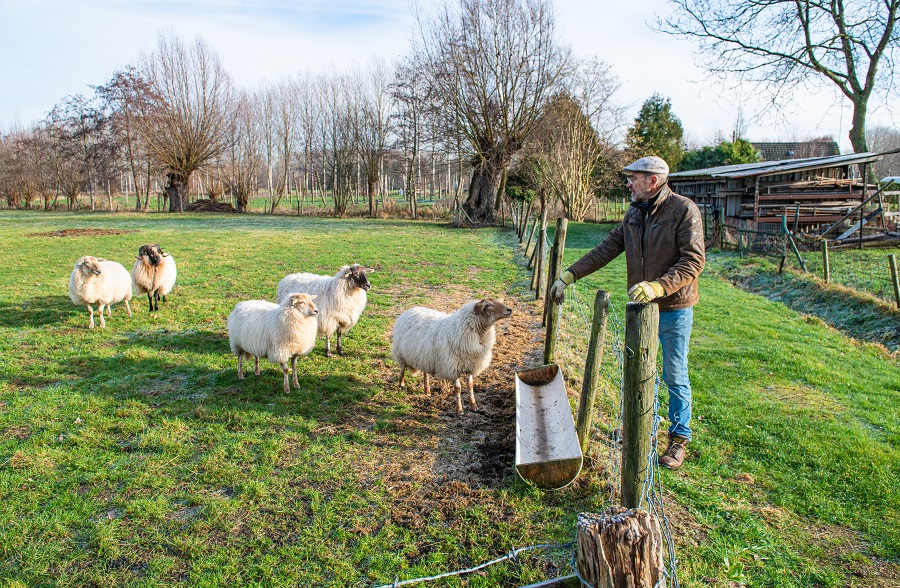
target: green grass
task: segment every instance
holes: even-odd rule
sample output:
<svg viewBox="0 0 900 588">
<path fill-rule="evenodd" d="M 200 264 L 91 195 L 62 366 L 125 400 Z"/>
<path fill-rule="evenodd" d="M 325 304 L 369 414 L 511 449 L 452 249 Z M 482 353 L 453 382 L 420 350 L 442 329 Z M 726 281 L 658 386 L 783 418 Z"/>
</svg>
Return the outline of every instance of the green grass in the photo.
<svg viewBox="0 0 900 588">
<path fill-rule="evenodd" d="M 477 430 L 459 429 L 446 397 L 425 398 L 397 390 L 388 336 L 394 316 L 414 303 L 445 307 L 452 300 L 494 295 L 513 302 L 517 313 L 537 308 L 525 291 L 521 255 L 508 232 L 455 230 L 436 223 L 226 215 L 163 215 L 1 212 L 0 217 L 0 358 L 0 586 L 368 586 L 464 568 L 501 556 L 514 547 L 571 540 L 576 514 L 606 506 L 604 453 L 595 446 L 578 483 L 558 492 L 541 493 L 517 479 L 510 464 L 490 484 L 446 475 L 448 460 L 479 460 Z M 883 574 L 896 574 L 900 563 L 900 450 L 900 364 L 876 346 L 855 343 L 827 325 L 760 296 L 739 290 L 710 270 L 701 279 L 701 302 L 696 309 L 691 361 L 697 419 L 687 467 L 662 474 L 683 586 L 872 586 L 877 557 Z M 331 272 L 352 261 L 376 267 L 368 308 L 346 340 L 347 356 L 325 360 L 321 344 L 299 363 L 302 390 L 283 395 L 280 371 L 263 360 L 263 376 L 236 380 L 236 359 L 229 353 L 225 321 L 236 301 L 274 297 L 278 279 L 293 271 Z M 139 244 L 157 242 L 174 255 L 180 272 L 177 287 L 159 313 L 147 314 L 146 300 L 135 300 L 133 318 L 117 306 L 105 329 L 87 330 L 87 313 L 67 299 L 67 279 L 76 258 L 89 253 L 131 265 Z M 566 573 L 567 553 L 530 553 L 472 576 L 432 583 L 439 586 L 517 586 Z M 590 286 L 607 288 L 619 310 L 626 302 L 623 259 L 585 280 Z M 603 227 L 571 223 L 566 259 L 570 263 L 602 238 Z M 134 233 L 63 238 L 29 236 L 65 228 L 120 229 Z M 564 317 L 563 330 L 577 327 Z"/>
<path fill-rule="evenodd" d="M 678 521 L 685 536 L 679 554 L 686 576 L 696 582 L 702 578 L 731 579 L 750 586 L 867 586 L 875 573 L 876 558 L 893 562 L 893 578 L 900 582 L 900 495 L 896 488 L 900 468 L 900 364 L 881 347 L 852 341 L 813 316 L 800 314 L 779 302 L 735 288 L 724 276 L 723 268 L 742 266 L 722 264 L 721 254 L 711 253 L 707 271 L 701 277 L 701 300 L 696 309 L 690 356 L 694 406 L 694 442 L 689 449 L 690 465 L 677 472 L 663 472 L 663 483 L 683 511 Z M 610 290 L 614 307 L 625 304 L 624 259 L 620 258 L 579 283 L 583 286 Z M 569 265 L 602 239 L 606 230 L 570 223 L 565 260 Z M 569 337 L 577 337 L 580 325 L 569 323 Z M 752 484 L 738 481 L 740 474 L 749 474 Z M 863 310 L 866 300 L 859 300 L 856 307 Z"/>
</svg>

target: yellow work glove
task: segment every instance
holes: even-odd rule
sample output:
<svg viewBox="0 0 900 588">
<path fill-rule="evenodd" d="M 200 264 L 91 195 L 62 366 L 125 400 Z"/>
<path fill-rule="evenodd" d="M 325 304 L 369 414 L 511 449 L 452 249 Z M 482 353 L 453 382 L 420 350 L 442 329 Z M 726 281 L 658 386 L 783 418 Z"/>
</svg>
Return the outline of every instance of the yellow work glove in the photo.
<svg viewBox="0 0 900 588">
<path fill-rule="evenodd" d="M 657 298 L 665 296 L 665 291 L 658 281 L 654 281 L 650 282 L 642 281 L 628 290 L 628 294 L 632 302 L 649 302 Z"/>
<path fill-rule="evenodd" d="M 564 301 L 564 292 L 567 286 L 575 282 L 575 275 L 570 271 L 566 269 L 561 275 L 552 285 L 549 292 L 549 296 L 552 301 L 557 304 L 562 304 Z"/>
</svg>

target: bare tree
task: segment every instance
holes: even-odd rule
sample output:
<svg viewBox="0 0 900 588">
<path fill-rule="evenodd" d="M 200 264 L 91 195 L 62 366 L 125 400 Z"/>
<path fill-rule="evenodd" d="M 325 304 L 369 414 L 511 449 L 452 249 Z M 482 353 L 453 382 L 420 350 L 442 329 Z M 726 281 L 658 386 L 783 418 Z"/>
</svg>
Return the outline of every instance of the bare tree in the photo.
<svg viewBox="0 0 900 588">
<path fill-rule="evenodd" d="M 381 59 L 373 59 L 365 70 L 354 78 L 354 91 L 358 97 L 358 119 L 356 123 L 357 148 L 366 184 L 370 216 L 375 214 L 375 197 L 380 181 L 393 120 L 393 102 L 389 87 L 391 73 L 387 64 Z"/>
<path fill-rule="evenodd" d="M 224 153 L 233 139 L 233 125 L 232 108 L 234 97 L 233 85 L 218 56 L 201 38 L 189 46 L 173 33 L 159 35 L 155 50 L 143 56 L 140 62 L 139 71 L 149 85 L 151 103 L 139 130 L 151 154 L 165 167 L 168 183 L 166 190 L 170 212 L 183 212 L 192 173 Z"/>
<path fill-rule="evenodd" d="M 80 194 L 87 190 L 90 196 L 91 210 L 95 208 L 95 190 L 105 171 L 108 167 L 103 160 L 114 156 L 115 146 L 109 144 L 110 138 L 108 134 L 109 119 L 101 102 L 80 94 L 67 96 L 51 110 L 46 121 L 46 132 L 51 141 L 53 162 L 60 191 L 65 195 L 70 209 L 74 207 Z"/>
<path fill-rule="evenodd" d="M 334 203 L 334 216 L 342 216 L 347 213 L 352 199 L 355 184 L 354 167 L 356 157 L 354 128 L 353 123 L 355 116 L 352 110 L 355 106 L 348 88 L 348 78 L 334 71 L 324 78 L 320 94 L 323 116 L 320 134 L 322 143 L 323 165 L 326 174 L 330 181 Z"/>
<path fill-rule="evenodd" d="M 261 118 L 260 110 L 248 93 L 242 92 L 236 102 L 233 113 L 234 121 L 234 138 L 229 148 L 226 163 L 221 172 L 221 180 L 234 197 L 237 211 L 244 212 L 251 196 L 260 188 L 259 177 L 264 168 L 264 158 L 261 146 Z"/>
<path fill-rule="evenodd" d="M 391 85 L 391 93 L 397 105 L 397 125 L 396 129 L 398 141 L 397 145 L 403 153 L 403 185 L 408 203 L 410 216 L 417 219 L 418 177 L 418 162 L 428 115 L 433 106 L 435 86 L 431 84 L 423 69 L 423 65 L 407 58 L 399 63 L 395 72 L 394 81 Z"/>
<path fill-rule="evenodd" d="M 433 19 L 418 13 L 420 37 L 416 47 L 433 79 L 439 98 L 443 100 L 470 145 L 473 173 L 464 209 L 475 223 L 491 223 L 499 206 L 503 182 L 513 155 L 522 148 L 539 117 L 542 107 L 553 92 L 568 58 L 568 53 L 555 40 L 551 0 L 446 0 Z"/>
<path fill-rule="evenodd" d="M 658 23 L 659 30 L 699 42 L 699 55 L 705 68 L 713 74 L 728 77 L 735 76 L 739 82 L 749 82 L 770 92 L 771 104 L 776 106 L 804 86 L 832 82 L 852 103 L 854 108 L 849 137 L 855 152 L 867 152 L 866 116 L 870 98 L 877 92 L 886 95 L 892 88 L 896 77 L 895 64 L 899 36 L 895 26 L 900 10 L 900 0 L 761 0 L 749 2 L 734 0 L 671 0 L 675 10 L 674 15 Z"/>
<path fill-rule="evenodd" d="M 146 81 L 132 65 L 114 73 L 108 84 L 94 88 L 100 97 L 104 100 L 111 115 L 112 132 L 116 134 L 121 145 L 126 166 L 135 188 L 135 210 L 147 210 L 149 206 L 150 186 L 152 177 L 156 171 L 138 131 L 142 120 L 148 115 L 147 109 L 150 104 L 150 89 Z"/>
<path fill-rule="evenodd" d="M 900 177 L 900 152 L 896 152 L 900 147 L 900 129 L 883 126 L 876 126 L 868 129 L 868 139 L 871 149 L 876 152 L 892 152 L 885 155 L 882 160 L 875 163 L 874 167 L 876 171 L 877 177 Z"/>
</svg>

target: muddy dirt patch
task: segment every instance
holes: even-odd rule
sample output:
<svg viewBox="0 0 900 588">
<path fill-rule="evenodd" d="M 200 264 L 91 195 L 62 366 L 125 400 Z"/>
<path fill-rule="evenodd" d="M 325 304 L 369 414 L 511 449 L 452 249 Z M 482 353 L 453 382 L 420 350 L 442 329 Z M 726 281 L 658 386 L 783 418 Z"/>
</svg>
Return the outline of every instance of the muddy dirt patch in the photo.
<svg viewBox="0 0 900 588">
<path fill-rule="evenodd" d="M 98 236 L 128 234 L 139 232 L 136 230 L 105 229 L 76 228 L 71 229 L 63 229 L 55 231 L 35 233 L 28 234 L 29 237 L 53 237 L 58 238 L 88 236 Z"/>
</svg>

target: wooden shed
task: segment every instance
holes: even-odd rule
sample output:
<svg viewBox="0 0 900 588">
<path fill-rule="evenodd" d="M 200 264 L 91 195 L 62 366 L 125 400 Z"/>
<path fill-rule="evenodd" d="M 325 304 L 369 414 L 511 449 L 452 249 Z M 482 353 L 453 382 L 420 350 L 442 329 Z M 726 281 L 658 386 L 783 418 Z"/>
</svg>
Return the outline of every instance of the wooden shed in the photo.
<svg viewBox="0 0 900 588">
<path fill-rule="evenodd" d="M 871 171 L 871 164 L 881 159 L 883 154 L 867 152 L 857 154 L 801 159 L 794 159 L 725 166 L 672 173 L 669 177 L 669 183 L 674 191 L 714 211 L 724 210 L 727 225 L 745 221 L 759 225 L 781 225 L 783 216 L 797 229 L 815 231 L 838 221 L 878 190 Z"/>
</svg>

